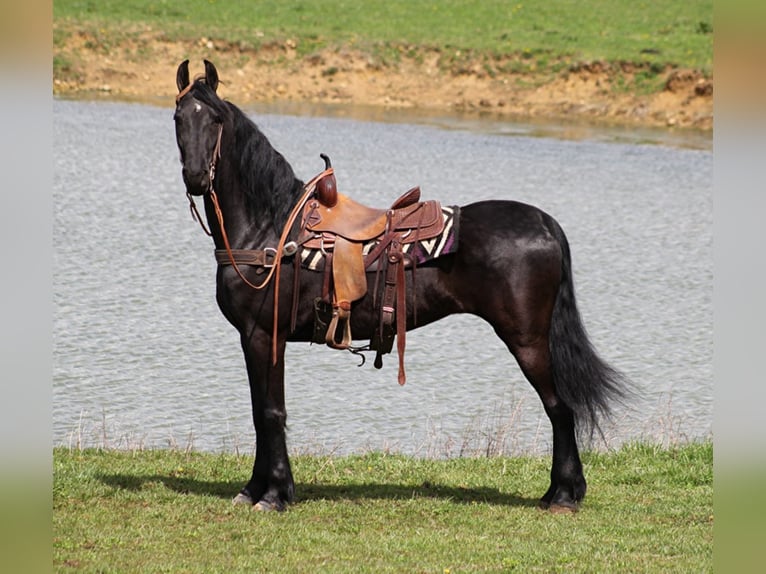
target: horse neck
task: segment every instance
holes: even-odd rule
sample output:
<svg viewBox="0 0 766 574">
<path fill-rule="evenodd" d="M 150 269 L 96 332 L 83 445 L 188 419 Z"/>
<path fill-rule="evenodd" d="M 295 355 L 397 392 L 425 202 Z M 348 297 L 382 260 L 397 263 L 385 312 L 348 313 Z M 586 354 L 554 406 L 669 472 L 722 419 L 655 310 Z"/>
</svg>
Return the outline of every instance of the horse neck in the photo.
<svg viewBox="0 0 766 574">
<path fill-rule="evenodd" d="M 239 158 L 236 153 L 223 152 L 217 166 L 214 182 L 214 187 L 223 220 L 225 232 L 231 247 L 237 249 L 259 249 L 277 245 L 284 221 L 276 220 L 272 209 L 254 209 L 246 194 L 245 185 L 239 172 Z M 209 193 L 205 198 L 205 208 L 208 222 L 217 250 L 225 247 L 218 217 Z M 299 191 L 302 187 L 300 181 L 296 179 L 294 187 Z M 289 205 L 290 208 L 298 200 L 297 196 Z"/>
<path fill-rule="evenodd" d="M 303 191 L 303 182 L 296 178 L 290 165 L 253 123 L 238 116 L 238 110 L 233 109 L 223 128 L 221 139 L 221 152 L 216 169 L 214 184 L 223 217 L 225 230 L 232 248 L 239 249 L 259 249 L 276 244 L 288 217 L 288 213 L 298 201 Z M 207 197 L 204 204 L 217 249 L 223 247 L 221 231 L 212 201 Z"/>
<path fill-rule="evenodd" d="M 237 179 L 229 176 L 223 162 L 219 162 L 218 170 L 214 182 L 214 190 L 217 200 L 224 229 L 231 247 L 239 249 L 254 249 L 270 241 L 273 237 L 269 226 L 260 224 L 253 215 L 247 205 L 245 195 Z M 211 194 L 207 194 L 204 201 L 206 216 L 216 249 L 225 249 L 223 233 Z"/>
</svg>

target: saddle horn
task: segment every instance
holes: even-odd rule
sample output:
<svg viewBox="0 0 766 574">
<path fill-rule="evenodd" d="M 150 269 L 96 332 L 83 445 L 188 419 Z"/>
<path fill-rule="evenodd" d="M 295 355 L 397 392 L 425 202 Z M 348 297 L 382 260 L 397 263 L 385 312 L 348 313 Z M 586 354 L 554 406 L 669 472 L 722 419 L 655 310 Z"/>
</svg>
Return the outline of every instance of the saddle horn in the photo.
<svg viewBox="0 0 766 574">
<path fill-rule="evenodd" d="M 338 201 L 338 194 L 336 180 L 333 172 L 332 173 L 321 178 L 316 184 L 316 195 L 319 202 L 326 207 L 334 207 Z M 320 156 L 325 162 L 325 169 L 332 168 L 330 158 L 321 152 Z"/>
</svg>

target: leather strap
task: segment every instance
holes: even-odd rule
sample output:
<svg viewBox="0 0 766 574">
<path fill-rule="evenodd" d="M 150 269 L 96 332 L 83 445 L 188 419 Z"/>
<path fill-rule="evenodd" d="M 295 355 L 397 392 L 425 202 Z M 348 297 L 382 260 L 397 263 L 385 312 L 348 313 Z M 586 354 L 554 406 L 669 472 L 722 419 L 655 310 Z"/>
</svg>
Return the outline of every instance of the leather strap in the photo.
<svg viewBox="0 0 766 574">
<path fill-rule="evenodd" d="M 399 363 L 398 383 L 403 386 L 406 381 L 406 377 L 404 367 L 404 359 L 406 332 L 406 283 L 404 257 L 403 253 L 399 250 L 398 255 L 398 263 L 396 264 L 397 280 L 397 307 L 396 314 L 397 332 L 396 336 L 397 340 L 397 348 Z"/>
<path fill-rule="evenodd" d="M 225 249 L 218 249 L 214 252 L 216 260 L 219 265 L 228 265 L 232 264 L 232 260 L 238 265 L 247 265 L 265 267 L 270 267 L 275 264 L 276 250 L 274 249 L 259 250 L 241 249 L 232 249 L 228 251 Z"/>
<path fill-rule="evenodd" d="M 392 241 L 387 253 L 387 263 L 385 284 L 381 307 L 381 318 L 379 329 L 381 340 L 389 327 L 395 323 L 397 346 L 397 351 L 399 359 L 399 366 L 398 381 L 400 385 L 404 385 L 406 381 L 406 375 L 404 367 L 404 355 L 406 343 L 406 294 L 405 255 L 402 251 L 400 242 Z"/>
<path fill-rule="evenodd" d="M 192 88 L 194 84 L 194 82 L 190 82 L 186 87 L 177 94 L 176 99 L 176 103 L 180 102 L 180 101 Z M 197 81 L 195 78 L 195 82 Z"/>
<path fill-rule="evenodd" d="M 294 256 L 293 265 L 293 288 L 291 310 L 290 333 L 294 333 L 297 325 L 297 313 L 299 304 L 300 292 L 300 280 L 301 258 L 300 248 L 299 246 Z"/>
</svg>

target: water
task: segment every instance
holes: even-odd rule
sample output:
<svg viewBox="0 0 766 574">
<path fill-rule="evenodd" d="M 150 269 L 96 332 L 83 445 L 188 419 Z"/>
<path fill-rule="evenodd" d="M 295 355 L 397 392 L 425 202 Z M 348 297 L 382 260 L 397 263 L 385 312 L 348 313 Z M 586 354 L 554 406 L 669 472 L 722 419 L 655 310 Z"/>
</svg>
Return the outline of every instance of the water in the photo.
<svg viewBox="0 0 766 574">
<path fill-rule="evenodd" d="M 605 358 L 632 378 L 640 396 L 617 414 L 595 446 L 614 446 L 641 437 L 667 442 L 712 436 L 712 150 L 643 144 L 603 135 L 572 140 L 533 136 L 534 131 L 477 121 L 452 125 L 371 122 L 333 117 L 312 117 L 259 113 L 256 122 L 304 180 L 322 170 L 321 151 L 332 157 L 340 190 L 368 204 L 382 206 L 413 185 L 421 185 L 424 198 L 437 198 L 446 204 L 465 204 L 479 199 L 508 198 L 535 204 L 556 217 L 569 235 L 580 310 L 593 342 Z M 253 452 L 249 394 L 238 336 L 215 307 L 213 245 L 189 216 L 169 109 L 135 104 L 54 100 L 54 324 L 53 441 L 59 446 L 172 447 Z M 544 452 L 550 448 L 550 428 L 538 398 L 490 327 L 477 318 L 457 315 L 408 334 L 406 386 L 396 385 L 396 354 L 387 356 L 380 371 L 346 353 L 300 343 L 288 345 L 286 384 L 290 449 L 296 451 L 347 453 L 379 448 L 423 456 L 450 456 L 491 451 Z"/>
</svg>

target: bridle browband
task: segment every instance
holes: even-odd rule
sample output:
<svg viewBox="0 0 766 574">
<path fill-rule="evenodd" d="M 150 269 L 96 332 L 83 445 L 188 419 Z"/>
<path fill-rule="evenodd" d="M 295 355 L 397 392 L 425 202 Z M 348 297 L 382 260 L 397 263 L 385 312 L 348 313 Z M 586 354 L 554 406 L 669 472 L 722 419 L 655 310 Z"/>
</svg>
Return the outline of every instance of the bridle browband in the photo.
<svg viewBox="0 0 766 574">
<path fill-rule="evenodd" d="M 176 103 L 177 105 L 185 95 L 190 92 L 195 82 L 204 79 L 204 76 L 200 76 L 195 78 L 194 82 L 190 82 L 187 86 L 178 93 L 176 97 Z"/>
<path fill-rule="evenodd" d="M 309 199 L 313 195 L 318 181 L 324 177 L 333 174 L 333 168 L 329 167 L 317 175 L 304 185 L 304 192 L 290 213 L 283 229 L 276 249 L 272 248 L 266 248 L 274 253 L 273 262 L 267 275 L 261 283 L 256 285 L 246 278 L 237 263 L 226 232 L 223 215 L 214 186 L 217 163 L 221 156 L 221 143 L 224 124 L 220 121 L 216 143 L 208 168 L 208 188 L 205 193 L 209 196 L 213 205 L 227 256 L 229 262 L 244 283 L 255 290 L 261 290 L 267 286 L 274 277 L 274 303 L 272 345 L 272 355 L 273 365 L 277 360 L 277 342 L 278 311 L 281 264 L 283 256 L 294 255 L 298 246 L 294 246 L 286 252 L 287 238 L 298 216 Z M 191 194 L 187 191 L 186 195 L 189 200 L 192 217 L 199 222 L 203 230 L 207 235 L 212 237 L 211 231 L 205 226 Z M 190 91 L 193 84 L 190 84 L 175 97 L 177 103 Z"/>
</svg>

